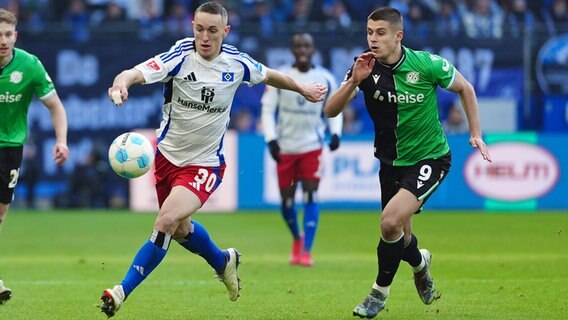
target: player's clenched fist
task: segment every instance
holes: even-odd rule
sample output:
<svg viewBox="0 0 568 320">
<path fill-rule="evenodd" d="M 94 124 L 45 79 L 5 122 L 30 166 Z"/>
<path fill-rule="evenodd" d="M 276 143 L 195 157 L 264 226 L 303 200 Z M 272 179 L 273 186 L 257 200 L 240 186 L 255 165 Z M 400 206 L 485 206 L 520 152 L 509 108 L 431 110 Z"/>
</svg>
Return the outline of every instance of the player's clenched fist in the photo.
<svg viewBox="0 0 568 320">
<path fill-rule="evenodd" d="M 108 89 L 108 94 L 109 98 L 115 105 L 120 106 L 128 99 L 128 92 L 125 87 L 126 86 L 122 86 L 114 85 L 114 86 Z"/>
</svg>

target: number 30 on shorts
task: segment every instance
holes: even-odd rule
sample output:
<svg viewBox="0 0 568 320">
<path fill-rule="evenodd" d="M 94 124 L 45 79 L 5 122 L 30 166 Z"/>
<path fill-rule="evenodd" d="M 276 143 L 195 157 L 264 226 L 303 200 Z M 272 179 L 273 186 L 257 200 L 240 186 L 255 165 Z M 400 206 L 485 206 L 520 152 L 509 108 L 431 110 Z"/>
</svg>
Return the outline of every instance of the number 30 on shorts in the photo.
<svg viewBox="0 0 568 320">
<path fill-rule="evenodd" d="M 194 187 L 199 191 L 204 184 L 205 190 L 205 191 L 210 192 L 212 192 L 216 185 L 217 179 L 217 175 L 213 173 L 209 174 L 211 173 L 206 169 L 202 168 L 200 168 L 196 176 L 194 177 L 195 183 Z"/>
</svg>

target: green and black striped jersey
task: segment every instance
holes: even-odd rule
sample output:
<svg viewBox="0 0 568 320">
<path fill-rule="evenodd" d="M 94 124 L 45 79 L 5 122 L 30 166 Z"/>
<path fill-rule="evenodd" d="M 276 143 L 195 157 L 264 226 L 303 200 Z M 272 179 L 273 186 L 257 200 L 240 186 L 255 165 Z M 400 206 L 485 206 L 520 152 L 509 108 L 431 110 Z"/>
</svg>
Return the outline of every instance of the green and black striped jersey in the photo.
<svg viewBox="0 0 568 320">
<path fill-rule="evenodd" d="M 375 127 L 375 156 L 383 162 L 396 166 L 407 166 L 415 164 L 421 160 L 441 157 L 450 151 L 439 117 L 436 91 L 438 86 L 447 89 L 453 85 L 455 78 L 455 67 L 442 57 L 423 51 L 416 51 L 403 47 L 403 54 L 400 61 L 393 65 L 386 65 L 376 61 L 374 68 L 369 76 L 359 84 L 358 89 L 363 90 L 366 107 Z M 352 68 L 347 73 L 345 80 L 351 78 Z"/>
<path fill-rule="evenodd" d="M 23 50 L 15 48 L 13 58 L 7 65 L 0 69 L 0 147 L 9 147 L 22 146 L 26 140 L 28 128 L 27 119 L 28 110 L 34 94 L 41 100 L 45 100 L 55 93 L 54 86 L 43 65 L 37 57 Z"/>
</svg>

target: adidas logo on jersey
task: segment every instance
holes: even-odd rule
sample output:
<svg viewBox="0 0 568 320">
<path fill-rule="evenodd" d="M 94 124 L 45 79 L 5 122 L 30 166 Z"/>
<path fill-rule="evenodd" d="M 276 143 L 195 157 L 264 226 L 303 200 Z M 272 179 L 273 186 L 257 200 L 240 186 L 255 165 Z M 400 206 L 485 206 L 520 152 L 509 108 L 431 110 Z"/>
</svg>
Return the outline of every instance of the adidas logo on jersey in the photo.
<svg viewBox="0 0 568 320">
<path fill-rule="evenodd" d="M 187 81 L 196 81 L 196 77 L 194 73 L 195 72 L 192 72 L 185 77 L 183 79 Z"/>
</svg>

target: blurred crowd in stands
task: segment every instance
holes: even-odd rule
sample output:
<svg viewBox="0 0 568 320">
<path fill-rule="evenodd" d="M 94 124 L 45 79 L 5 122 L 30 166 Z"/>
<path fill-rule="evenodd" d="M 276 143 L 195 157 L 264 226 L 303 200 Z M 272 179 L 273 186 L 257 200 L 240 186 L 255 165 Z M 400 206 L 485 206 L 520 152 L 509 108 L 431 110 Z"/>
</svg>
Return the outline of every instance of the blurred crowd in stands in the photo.
<svg viewBox="0 0 568 320">
<path fill-rule="evenodd" d="M 229 22 L 233 30 L 225 41 L 249 52 L 265 39 L 269 39 L 279 32 L 287 34 L 299 31 L 362 34 L 368 14 L 376 8 L 383 6 L 396 7 L 405 17 L 405 34 L 413 36 L 426 38 L 431 36 L 482 39 L 522 38 L 525 31 L 537 29 L 548 36 L 552 36 L 568 32 L 568 0 L 222 0 L 223 5 L 229 10 Z M 160 37 L 180 38 L 192 35 L 192 15 L 196 8 L 207 0 L 0 0 L 0 6 L 17 13 L 19 20 L 20 41 L 49 32 L 50 39 L 54 34 L 79 43 L 88 42 L 96 35 L 107 37 L 135 37 L 142 40 L 150 40 Z M 232 127 L 241 131 L 253 132 L 258 130 L 257 113 L 253 107 L 242 106 L 234 109 Z M 358 113 L 356 107 L 351 118 L 353 124 L 346 124 L 346 130 L 356 133 L 366 127 L 357 123 Z M 245 39 L 254 39 L 254 45 Z"/>
<path fill-rule="evenodd" d="M 253 32 L 262 37 L 270 37 L 274 32 L 302 30 L 311 31 L 326 31 L 358 30 L 373 9 L 383 6 L 393 6 L 404 14 L 406 32 L 422 36 L 433 34 L 448 36 L 466 36 L 472 38 L 491 38 L 498 39 L 509 33 L 514 37 L 521 37 L 525 28 L 543 27 L 551 36 L 563 32 L 568 22 L 568 0 L 225 0 L 221 1 L 229 11 L 229 22 L 233 28 L 233 35 L 227 41 L 237 42 L 240 32 Z M 0 0 L 0 6 L 18 13 L 22 27 L 29 33 L 41 33 L 58 25 L 66 26 L 74 40 L 81 42 L 88 41 L 92 30 L 132 31 L 144 40 L 164 35 L 179 37 L 191 35 L 191 23 L 193 11 L 205 0 Z"/>
<path fill-rule="evenodd" d="M 405 16 L 405 34 L 425 38 L 430 36 L 481 39 L 522 38 L 524 32 L 537 29 L 548 36 L 552 36 L 568 32 L 568 0 L 222 0 L 223 5 L 229 10 L 229 22 L 233 30 L 225 41 L 247 51 L 278 33 L 287 34 L 299 31 L 341 33 L 345 35 L 362 34 L 369 13 L 381 6 L 395 7 Z M 161 36 L 175 39 L 192 35 L 192 15 L 196 8 L 207 0 L 0 0 L 0 6 L 17 13 L 19 20 L 20 41 L 50 32 L 50 38 L 55 35 L 80 43 L 90 41 L 96 35 L 107 37 L 135 37 L 142 40 L 151 40 Z M 251 132 L 258 131 L 258 108 L 246 103 L 238 103 L 233 112 L 231 127 L 240 131 Z M 357 133 L 367 128 L 359 119 L 358 108 L 348 108 L 345 127 L 346 133 Z M 457 125 L 452 131 L 465 131 L 462 125 Z M 450 112 L 444 112 L 443 120 L 450 119 Z M 255 44 L 245 41 L 252 38 Z M 456 113 L 455 119 L 463 118 Z"/>
</svg>

